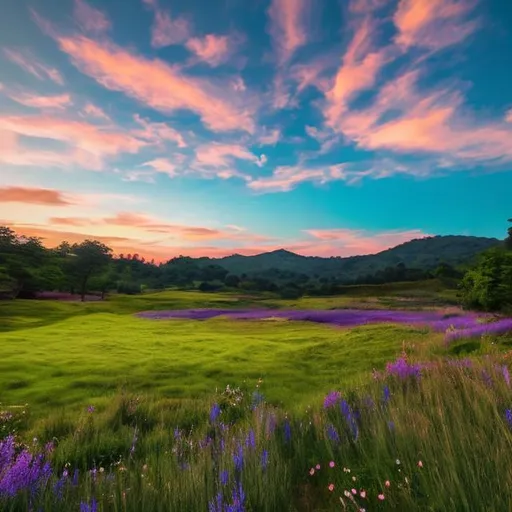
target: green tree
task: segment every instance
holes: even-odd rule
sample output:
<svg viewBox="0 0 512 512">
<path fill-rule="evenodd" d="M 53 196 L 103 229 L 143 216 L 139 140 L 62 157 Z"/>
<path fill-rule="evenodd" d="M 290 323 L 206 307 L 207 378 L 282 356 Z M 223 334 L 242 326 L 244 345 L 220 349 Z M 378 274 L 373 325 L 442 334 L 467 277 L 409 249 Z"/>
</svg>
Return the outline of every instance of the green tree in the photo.
<svg viewBox="0 0 512 512">
<path fill-rule="evenodd" d="M 81 300 L 84 301 L 89 279 L 94 276 L 100 275 L 108 266 L 112 258 L 112 249 L 97 240 L 86 240 L 79 244 L 73 244 L 70 256 L 69 254 L 70 269 L 79 286 Z"/>
<path fill-rule="evenodd" d="M 510 226 L 507 231 L 508 231 L 508 235 L 506 239 L 505 240 L 505 246 L 508 250 L 512 250 L 512 226 Z M 512 223 L 512 218 L 507 220 L 509 221 L 507 222 Z"/>
</svg>

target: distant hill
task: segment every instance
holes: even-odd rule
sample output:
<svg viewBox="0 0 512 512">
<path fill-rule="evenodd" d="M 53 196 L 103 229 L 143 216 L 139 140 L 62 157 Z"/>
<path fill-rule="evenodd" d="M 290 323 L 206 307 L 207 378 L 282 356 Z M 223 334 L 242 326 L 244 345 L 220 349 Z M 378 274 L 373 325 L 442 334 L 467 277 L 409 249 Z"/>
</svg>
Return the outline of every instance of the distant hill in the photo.
<svg viewBox="0 0 512 512">
<path fill-rule="evenodd" d="M 273 270 L 285 271 L 308 275 L 345 277 L 352 279 L 403 263 L 406 267 L 427 270 L 433 269 L 443 262 L 453 266 L 469 263 L 476 255 L 489 248 L 498 245 L 503 242 L 495 238 L 491 238 L 467 236 L 437 236 L 413 240 L 376 254 L 350 257 L 308 257 L 299 255 L 283 249 L 251 256 L 245 256 L 237 254 L 221 258 L 200 258 L 196 261 L 202 265 L 218 264 L 233 274 L 271 274 Z"/>
</svg>

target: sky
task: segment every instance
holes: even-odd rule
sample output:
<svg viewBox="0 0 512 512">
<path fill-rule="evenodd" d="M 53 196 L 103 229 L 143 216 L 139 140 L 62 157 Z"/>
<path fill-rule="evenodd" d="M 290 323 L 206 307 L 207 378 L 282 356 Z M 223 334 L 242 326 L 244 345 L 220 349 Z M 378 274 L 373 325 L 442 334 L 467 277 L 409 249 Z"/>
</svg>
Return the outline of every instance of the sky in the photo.
<svg viewBox="0 0 512 512">
<path fill-rule="evenodd" d="M 103 241 L 118 254 L 135 253 L 161 262 L 178 255 L 218 257 L 236 253 L 249 255 L 284 248 L 304 255 L 345 256 L 374 253 L 423 236 L 458 234 L 504 238 L 512 207 L 512 3 L 498 0 L 140 0 L 3 0 L 0 9 L 0 222 L 21 234 L 41 237 L 46 246 L 92 238 Z"/>
</svg>

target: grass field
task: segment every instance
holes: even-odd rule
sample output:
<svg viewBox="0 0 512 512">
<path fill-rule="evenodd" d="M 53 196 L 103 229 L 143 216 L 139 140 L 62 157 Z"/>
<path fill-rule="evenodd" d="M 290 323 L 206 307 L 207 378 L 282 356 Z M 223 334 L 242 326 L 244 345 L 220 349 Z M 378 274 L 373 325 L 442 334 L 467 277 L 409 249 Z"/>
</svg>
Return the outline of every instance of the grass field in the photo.
<svg viewBox="0 0 512 512">
<path fill-rule="evenodd" d="M 358 382 L 374 368 L 381 368 L 400 351 L 404 342 L 423 347 L 440 338 L 423 329 L 388 325 L 371 325 L 349 330 L 309 323 L 260 321 L 246 322 L 215 319 L 204 322 L 177 320 L 158 322 L 136 318 L 134 312 L 151 309 L 182 309 L 194 307 L 223 307 L 272 306 L 310 308 L 330 308 L 353 304 L 354 297 L 306 298 L 299 301 L 278 301 L 274 299 L 240 299 L 232 295 L 191 292 L 163 292 L 133 297 L 115 297 L 104 303 L 72 303 L 49 301 L 21 301 L 0 303 L 0 317 L 2 324 L 0 335 L 0 395 L 4 404 L 28 403 L 34 414 L 57 407 L 100 403 L 122 389 L 132 392 L 149 392 L 175 398 L 203 396 L 216 388 L 264 379 L 270 400 L 288 407 L 305 405 L 322 395 L 333 386 Z"/>
<path fill-rule="evenodd" d="M 454 293 L 435 282 L 424 284 L 398 284 L 381 287 L 353 287 L 343 296 L 282 301 L 272 297 L 173 291 L 129 297 L 115 295 L 105 302 L 83 303 L 44 301 L 0 302 L 0 510 L 8 512 L 146 512 L 207 511 L 211 512 L 364 510 L 445 511 L 509 511 L 512 503 L 512 396 L 509 369 L 511 334 L 456 340 L 447 346 L 443 333 L 405 325 L 375 324 L 349 328 L 286 320 L 152 320 L 135 317 L 135 313 L 149 310 L 265 307 L 291 309 L 369 308 L 440 308 L 453 312 Z"/>
</svg>

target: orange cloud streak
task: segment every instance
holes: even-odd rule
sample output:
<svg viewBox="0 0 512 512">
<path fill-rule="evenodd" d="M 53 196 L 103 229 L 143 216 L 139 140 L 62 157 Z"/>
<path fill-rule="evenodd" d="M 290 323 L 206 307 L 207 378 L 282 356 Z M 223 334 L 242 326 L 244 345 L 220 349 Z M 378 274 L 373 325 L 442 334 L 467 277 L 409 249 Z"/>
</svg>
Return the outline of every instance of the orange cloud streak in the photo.
<svg viewBox="0 0 512 512">
<path fill-rule="evenodd" d="M 13 186 L 11 187 L 0 187 L 0 203 L 6 203 L 11 202 L 15 203 L 32 204 L 55 206 L 67 206 L 75 204 L 73 201 L 60 191 L 51 189 L 35 188 Z"/>
</svg>

